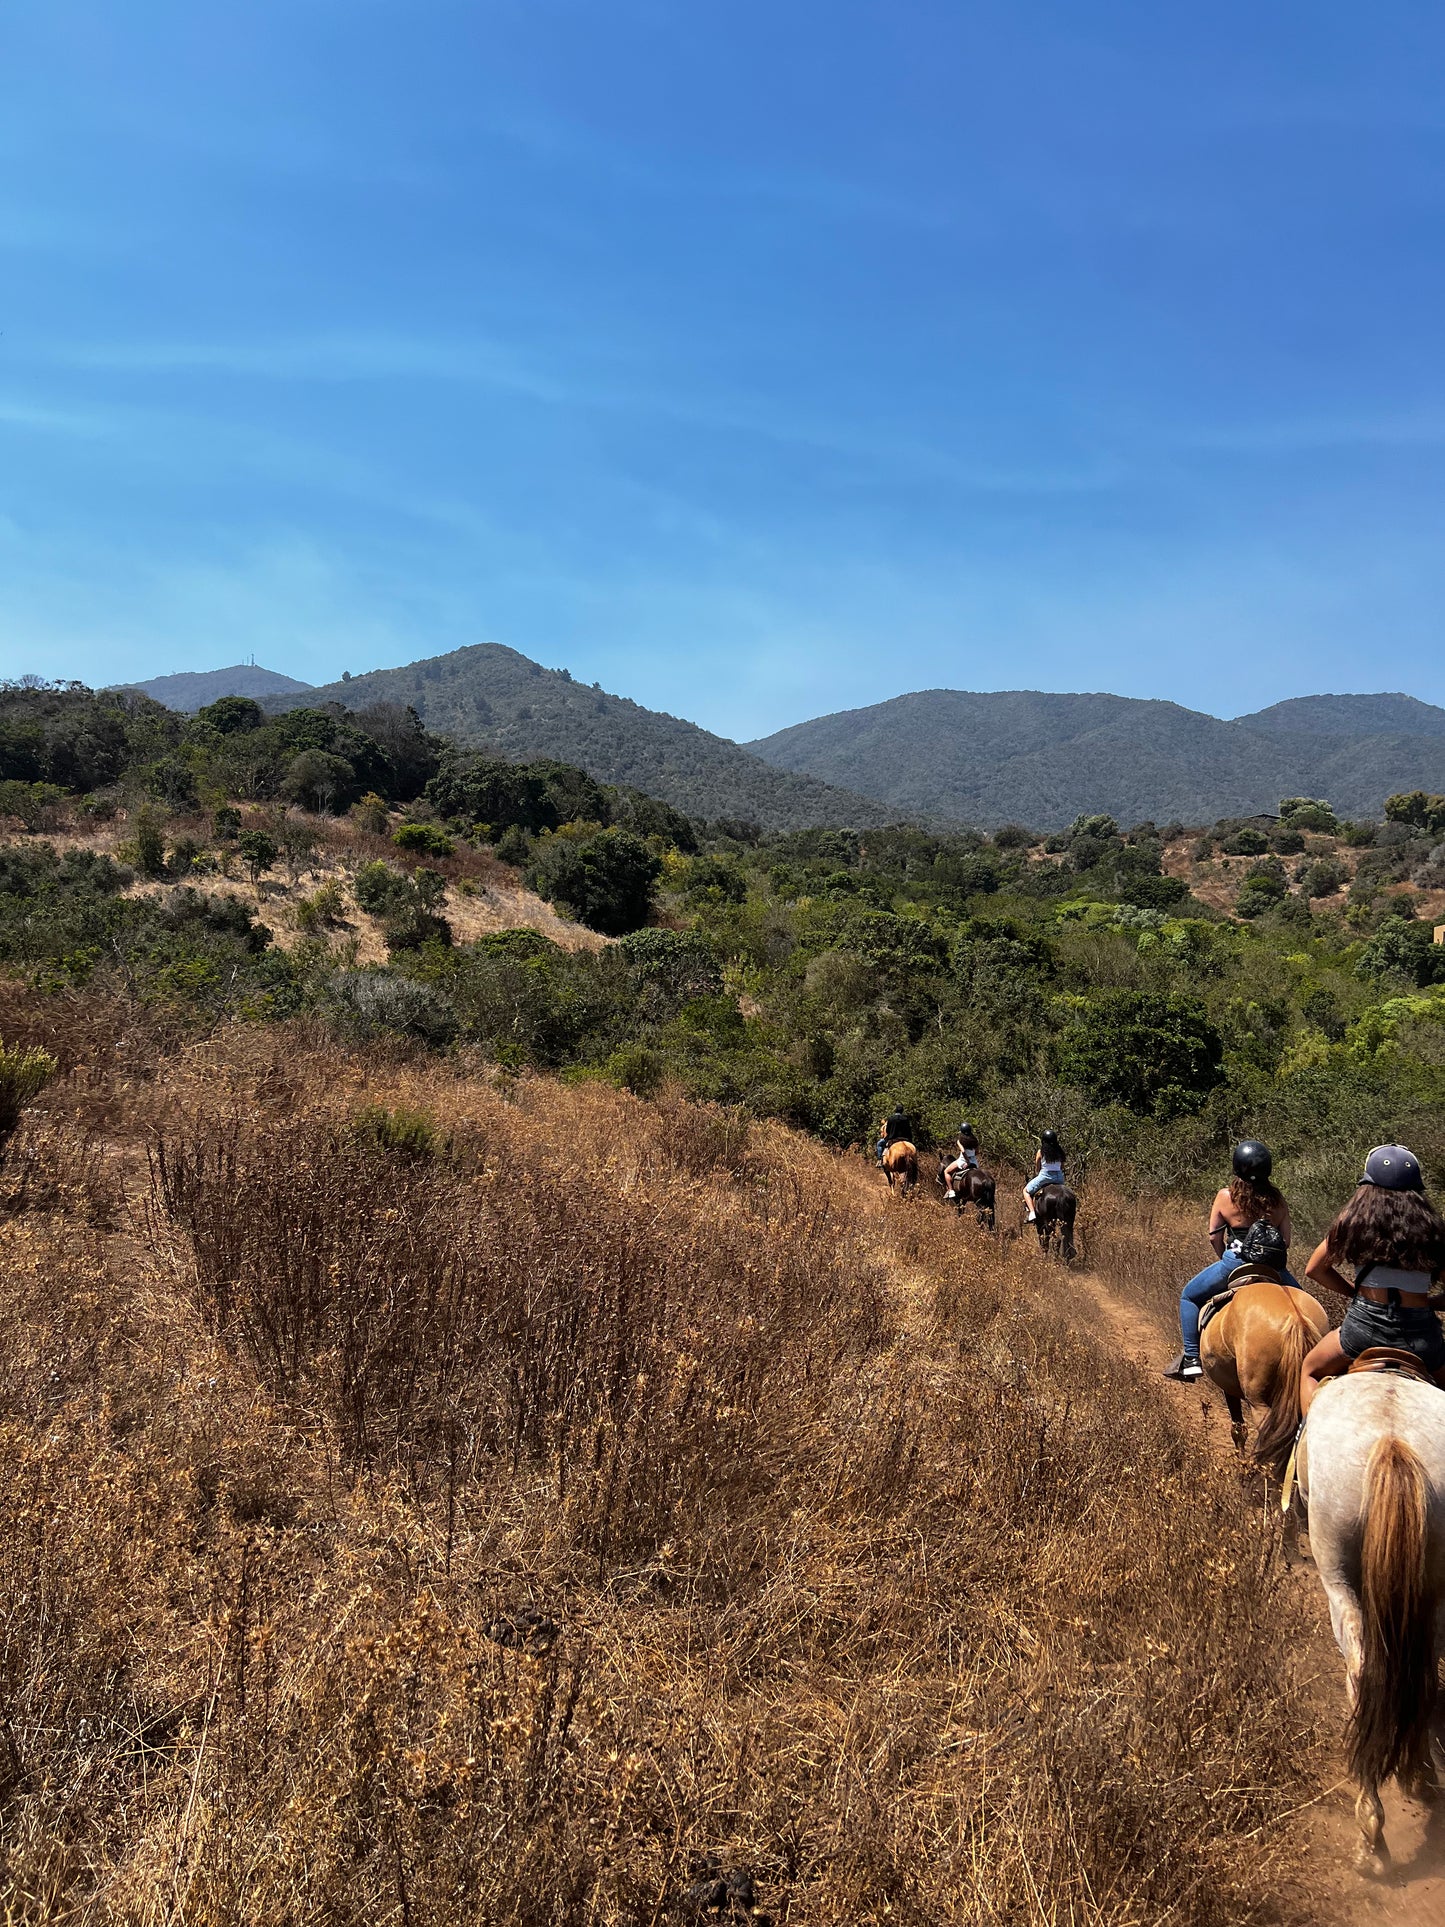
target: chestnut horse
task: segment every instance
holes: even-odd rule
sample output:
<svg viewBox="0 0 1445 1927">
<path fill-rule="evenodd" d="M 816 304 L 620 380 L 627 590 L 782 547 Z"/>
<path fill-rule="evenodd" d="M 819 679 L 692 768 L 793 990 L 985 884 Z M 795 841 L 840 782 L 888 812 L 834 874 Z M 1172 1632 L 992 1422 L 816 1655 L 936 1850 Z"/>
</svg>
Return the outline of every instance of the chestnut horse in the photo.
<svg viewBox="0 0 1445 1927">
<path fill-rule="evenodd" d="M 883 1153 L 882 1166 L 891 1192 L 900 1184 L 902 1196 L 906 1198 L 918 1182 L 918 1154 L 915 1144 L 905 1139 L 898 1139 L 886 1146 Z"/>
<path fill-rule="evenodd" d="M 1355 1811 L 1363 1836 L 1357 1863 L 1366 1871 L 1381 1872 L 1389 1859 L 1378 1788 L 1394 1776 L 1406 1791 L 1428 1800 L 1440 1791 L 1431 1751 L 1432 1726 L 1442 1708 L 1437 1669 L 1445 1651 L 1445 1394 L 1433 1385 L 1385 1371 L 1356 1371 L 1323 1384 L 1311 1405 L 1297 1460 L 1300 1495 L 1307 1501 L 1310 1546 L 1328 1601 L 1334 1637 L 1345 1662 L 1348 1707 L 1347 1759 L 1359 1789 Z"/>
<path fill-rule="evenodd" d="M 1285 1286 L 1272 1274 L 1255 1273 L 1241 1266 L 1228 1281 L 1243 1280 L 1230 1302 L 1203 1326 L 1199 1351 L 1205 1375 L 1221 1390 L 1229 1409 L 1233 1442 L 1242 1452 L 1246 1443 L 1244 1404 L 1266 1409 L 1257 1431 L 1252 1455 L 1255 1463 L 1281 1480 L 1300 1422 L 1300 1372 L 1304 1357 L 1330 1327 L 1325 1309 L 1305 1290 Z"/>
<path fill-rule="evenodd" d="M 948 1164 L 953 1161 L 946 1149 L 936 1152 L 938 1160 L 938 1181 L 945 1191 L 944 1202 L 957 1210 L 961 1217 L 965 1204 L 974 1204 L 978 1225 L 991 1231 L 995 1224 L 996 1180 L 977 1167 L 968 1167 L 954 1175 L 952 1182 L 953 1196 L 947 1196 L 949 1181 L 945 1175 Z"/>
</svg>

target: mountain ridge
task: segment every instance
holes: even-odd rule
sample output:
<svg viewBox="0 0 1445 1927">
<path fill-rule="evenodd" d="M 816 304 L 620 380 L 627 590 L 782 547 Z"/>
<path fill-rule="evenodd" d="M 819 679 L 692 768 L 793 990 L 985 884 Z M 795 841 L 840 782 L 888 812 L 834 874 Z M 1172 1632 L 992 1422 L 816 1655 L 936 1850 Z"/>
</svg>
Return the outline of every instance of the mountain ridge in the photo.
<svg viewBox="0 0 1445 1927">
<path fill-rule="evenodd" d="M 1163 700 L 1126 698 L 1098 692 L 972 691 L 923 690 L 800 723 L 745 745 L 767 761 L 875 796 L 903 814 L 922 808 L 986 826 L 1014 820 L 1047 830 L 1091 811 L 1106 811 L 1123 821 L 1211 822 L 1223 816 L 1273 810 L 1283 794 L 1323 795 L 1344 813 L 1378 813 L 1387 795 L 1400 789 L 1445 789 L 1445 711 L 1407 697 L 1306 697 L 1228 721 Z M 1408 732 L 1374 726 L 1403 715 L 1426 725 Z M 1366 725 L 1348 728 L 1351 712 Z"/>
<path fill-rule="evenodd" d="M 254 664 L 239 664 L 212 671 L 185 671 L 116 686 L 120 688 L 138 690 L 169 708 L 185 713 L 191 713 L 226 696 L 246 696 L 258 700 L 271 696 L 297 695 L 309 692 L 312 685 Z"/>
<path fill-rule="evenodd" d="M 303 697 L 277 696 L 263 700 L 270 711 L 335 701 L 355 710 L 377 702 L 400 702 L 414 707 L 427 727 L 472 748 L 488 750 L 513 760 L 550 756 L 583 768 L 598 780 L 635 787 L 697 817 L 747 820 L 771 830 L 824 826 L 877 827 L 895 820 L 887 805 L 804 774 L 785 771 L 700 726 L 575 680 L 568 671 L 547 669 L 503 644 L 477 644 L 392 669 L 371 671 L 306 691 Z"/>
</svg>

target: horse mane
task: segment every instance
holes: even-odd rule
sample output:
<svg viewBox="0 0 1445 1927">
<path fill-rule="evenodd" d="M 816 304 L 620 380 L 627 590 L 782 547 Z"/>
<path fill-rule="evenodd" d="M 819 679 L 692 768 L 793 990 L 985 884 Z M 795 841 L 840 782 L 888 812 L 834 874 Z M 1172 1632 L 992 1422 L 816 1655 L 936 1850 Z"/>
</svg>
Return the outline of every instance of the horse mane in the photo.
<svg viewBox="0 0 1445 1927">
<path fill-rule="evenodd" d="M 1366 1510 L 1361 1558 L 1363 1661 L 1348 1729 L 1349 1772 L 1364 1787 L 1377 1787 L 1394 1774 L 1409 1783 L 1426 1765 L 1438 1686 L 1433 1641 L 1435 1606 L 1426 1573 L 1427 1486 L 1424 1466 L 1410 1445 L 1389 1433 L 1373 1446 L 1366 1472 Z"/>
</svg>

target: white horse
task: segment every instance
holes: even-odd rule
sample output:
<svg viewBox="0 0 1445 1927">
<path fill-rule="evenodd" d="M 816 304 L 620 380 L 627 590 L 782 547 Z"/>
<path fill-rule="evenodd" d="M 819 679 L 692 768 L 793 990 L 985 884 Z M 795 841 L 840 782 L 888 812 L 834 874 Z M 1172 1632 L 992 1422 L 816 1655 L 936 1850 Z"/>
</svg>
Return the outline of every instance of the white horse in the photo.
<svg viewBox="0 0 1445 1927">
<path fill-rule="evenodd" d="M 1445 1651 L 1445 1393 L 1423 1382 L 1389 1373 L 1365 1372 L 1326 1382 L 1313 1400 L 1298 1455 L 1299 1489 L 1307 1502 L 1310 1547 L 1327 1595 L 1335 1638 L 1345 1661 L 1349 1714 L 1348 1767 L 1359 1788 L 1355 1811 L 1363 1836 L 1357 1864 L 1378 1873 L 1388 1860 L 1379 1787 L 1392 1776 L 1418 1798 L 1433 1799 L 1440 1791 L 1430 1747 L 1434 1722 L 1441 1709 L 1437 1664 Z"/>
</svg>

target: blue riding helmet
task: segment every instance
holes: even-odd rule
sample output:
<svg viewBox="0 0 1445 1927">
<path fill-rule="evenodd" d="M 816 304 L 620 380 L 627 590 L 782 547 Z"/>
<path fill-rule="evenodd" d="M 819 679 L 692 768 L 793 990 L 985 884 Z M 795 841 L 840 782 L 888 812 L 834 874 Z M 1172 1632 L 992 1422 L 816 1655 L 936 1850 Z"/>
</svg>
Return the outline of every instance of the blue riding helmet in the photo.
<svg viewBox="0 0 1445 1927">
<path fill-rule="evenodd" d="M 1393 1191 L 1424 1191 L 1423 1175 L 1417 1158 L 1406 1146 L 1392 1144 L 1377 1147 L 1370 1152 L 1359 1183 Z"/>
</svg>

